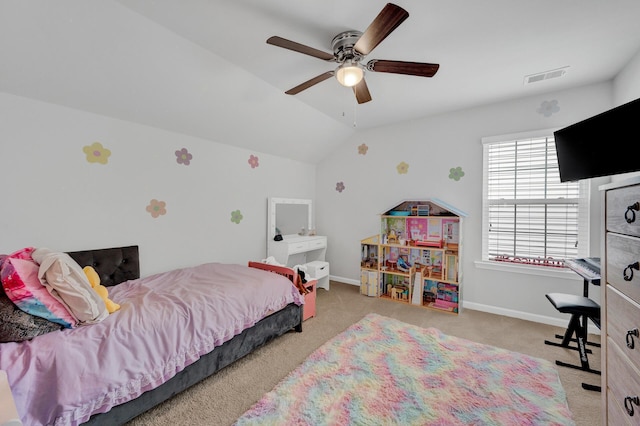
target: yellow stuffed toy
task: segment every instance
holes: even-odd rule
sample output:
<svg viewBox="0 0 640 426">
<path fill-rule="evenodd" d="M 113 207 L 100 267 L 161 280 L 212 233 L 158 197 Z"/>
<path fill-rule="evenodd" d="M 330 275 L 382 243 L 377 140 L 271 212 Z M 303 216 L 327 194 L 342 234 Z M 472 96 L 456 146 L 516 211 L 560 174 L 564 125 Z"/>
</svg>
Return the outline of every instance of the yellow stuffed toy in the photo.
<svg viewBox="0 0 640 426">
<path fill-rule="evenodd" d="M 94 290 L 104 301 L 107 309 L 110 314 L 120 309 L 120 305 L 114 302 L 108 298 L 108 291 L 106 287 L 100 284 L 100 278 L 94 268 L 90 266 L 85 266 L 83 270 L 89 281 L 89 282 Z"/>
</svg>

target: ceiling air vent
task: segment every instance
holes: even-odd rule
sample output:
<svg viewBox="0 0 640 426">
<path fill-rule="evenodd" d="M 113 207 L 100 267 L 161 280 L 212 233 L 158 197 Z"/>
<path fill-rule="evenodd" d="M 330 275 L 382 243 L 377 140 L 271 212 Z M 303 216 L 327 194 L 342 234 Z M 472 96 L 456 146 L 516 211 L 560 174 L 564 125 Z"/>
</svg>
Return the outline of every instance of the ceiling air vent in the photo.
<svg viewBox="0 0 640 426">
<path fill-rule="evenodd" d="M 540 73 L 524 76 L 524 85 L 526 85 L 541 81 L 557 78 L 561 77 L 565 75 L 569 66 L 565 67 Z"/>
</svg>

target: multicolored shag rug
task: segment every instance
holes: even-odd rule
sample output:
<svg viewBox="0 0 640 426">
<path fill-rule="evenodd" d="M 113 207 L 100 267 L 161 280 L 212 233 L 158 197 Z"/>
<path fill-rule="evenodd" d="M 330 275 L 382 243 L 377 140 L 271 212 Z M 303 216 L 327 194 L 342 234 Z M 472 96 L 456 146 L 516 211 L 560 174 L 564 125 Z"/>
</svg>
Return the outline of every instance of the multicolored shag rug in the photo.
<svg viewBox="0 0 640 426">
<path fill-rule="evenodd" d="M 545 360 L 447 335 L 434 328 L 425 329 L 375 314 L 370 314 L 320 347 L 240 418 L 235 425 L 501 425 L 575 425 L 568 407 L 565 393 L 553 364 Z"/>
</svg>

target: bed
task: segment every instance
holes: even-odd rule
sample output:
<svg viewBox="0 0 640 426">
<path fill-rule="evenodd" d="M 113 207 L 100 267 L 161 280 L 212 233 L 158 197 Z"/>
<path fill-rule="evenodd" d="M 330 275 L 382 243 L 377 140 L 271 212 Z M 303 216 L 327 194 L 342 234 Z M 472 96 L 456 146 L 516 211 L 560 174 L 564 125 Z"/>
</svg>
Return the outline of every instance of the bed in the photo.
<svg viewBox="0 0 640 426">
<path fill-rule="evenodd" d="M 97 324 L 51 332 L 24 342 L 0 344 L 0 369 L 7 371 L 18 410 L 25 424 L 122 424 L 202 380 L 275 338 L 292 330 L 302 332 L 302 305 L 304 298 L 293 284 L 297 279 L 296 273 L 288 268 L 251 261 L 247 266 L 212 263 L 139 278 L 138 246 L 73 252 L 68 253 L 81 267 L 92 266 L 99 275 L 101 283 L 108 287 L 110 297 L 121 305 L 121 309 Z M 260 306 L 236 292 L 245 289 L 268 301 L 266 306 Z M 227 298 L 222 307 L 210 305 L 218 296 Z M 110 366 L 103 357 L 118 358 L 118 363 Z M 242 314 L 236 314 L 235 309 L 240 306 L 246 306 Z M 223 323 L 228 323 L 225 330 L 212 329 Z M 276 286 L 290 287 L 278 293 Z M 275 300 L 270 298 L 269 293 L 276 293 Z M 124 341 L 129 347 L 120 345 Z"/>
</svg>

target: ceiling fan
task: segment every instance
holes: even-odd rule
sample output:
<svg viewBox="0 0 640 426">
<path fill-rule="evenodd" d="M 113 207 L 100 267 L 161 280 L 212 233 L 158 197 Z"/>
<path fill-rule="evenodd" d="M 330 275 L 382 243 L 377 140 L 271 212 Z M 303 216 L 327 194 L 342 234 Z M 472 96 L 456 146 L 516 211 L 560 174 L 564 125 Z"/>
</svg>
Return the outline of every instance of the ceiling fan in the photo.
<svg viewBox="0 0 640 426">
<path fill-rule="evenodd" d="M 409 12 L 394 4 L 388 3 L 364 32 L 356 31 L 344 31 L 333 38 L 332 43 L 333 53 L 329 53 L 289 40 L 276 36 L 270 37 L 266 42 L 272 45 L 284 48 L 315 57 L 328 62 L 335 62 L 339 64 L 335 70 L 323 73 L 285 92 L 290 95 L 294 95 L 319 83 L 335 75 L 340 84 L 348 87 L 352 87 L 358 103 L 362 104 L 372 100 L 371 96 L 364 78 L 364 70 L 375 72 L 380 72 L 411 75 L 426 77 L 433 77 L 439 69 L 439 64 L 373 59 L 364 64 L 362 60 L 409 16 Z"/>
</svg>

